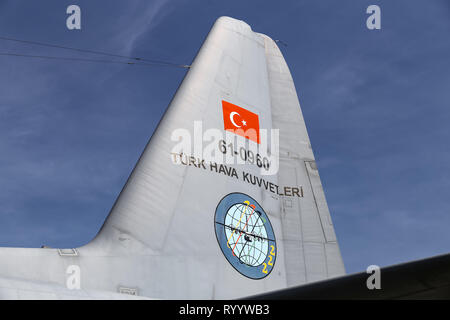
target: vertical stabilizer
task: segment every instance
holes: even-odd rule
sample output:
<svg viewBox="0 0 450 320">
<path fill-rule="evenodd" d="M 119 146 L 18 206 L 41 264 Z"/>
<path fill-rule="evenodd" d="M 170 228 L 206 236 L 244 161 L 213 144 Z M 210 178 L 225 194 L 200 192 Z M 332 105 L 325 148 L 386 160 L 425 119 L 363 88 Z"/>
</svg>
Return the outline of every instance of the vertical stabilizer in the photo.
<svg viewBox="0 0 450 320">
<path fill-rule="evenodd" d="M 122 192 L 100 233 L 91 246 L 117 254 L 145 253 L 154 256 L 155 261 L 150 270 L 149 276 L 159 283 L 156 287 L 168 288 L 156 290 L 165 298 L 173 296 L 174 292 L 180 292 L 180 297 L 219 298 L 232 298 L 328 278 L 344 274 L 344 269 L 330 216 L 292 78 L 287 65 L 275 42 L 267 36 L 254 32 L 243 22 L 223 16 L 216 22 Z M 206 161 L 192 149 L 173 154 L 174 143 L 172 138 L 177 129 L 185 129 L 194 137 L 196 122 L 201 124 L 203 133 L 210 129 L 219 129 L 225 134 L 229 126 L 243 127 L 242 122 L 258 121 L 259 130 L 279 129 L 279 170 L 273 174 L 264 175 L 255 163 L 233 164 L 217 162 Z M 258 239 L 247 226 L 253 222 L 256 231 L 259 227 L 250 215 L 252 209 L 246 201 L 258 207 L 262 221 L 270 221 L 271 231 L 259 231 L 269 238 L 268 233 L 273 232 L 274 240 Z M 248 139 L 236 133 L 236 139 L 258 147 L 257 139 Z M 262 257 L 270 257 L 271 244 L 276 242 L 276 251 L 272 262 Z M 231 194 L 245 194 L 243 197 L 225 198 Z M 258 248 L 266 251 L 257 259 Z M 267 241 L 267 245 L 258 246 L 258 240 Z M 227 152 L 249 152 L 236 149 Z M 243 250 L 240 257 L 235 253 Z M 241 207 L 232 209 L 238 203 Z M 123 247 L 124 238 L 128 244 Z"/>
</svg>

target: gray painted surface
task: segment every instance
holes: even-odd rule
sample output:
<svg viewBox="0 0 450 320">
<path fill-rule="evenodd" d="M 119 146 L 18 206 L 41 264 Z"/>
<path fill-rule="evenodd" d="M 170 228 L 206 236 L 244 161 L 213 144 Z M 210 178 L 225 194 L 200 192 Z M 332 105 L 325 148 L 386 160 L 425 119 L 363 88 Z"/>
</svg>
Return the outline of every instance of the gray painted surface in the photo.
<svg viewBox="0 0 450 320">
<path fill-rule="evenodd" d="M 274 41 L 264 35 L 254 32 L 242 21 L 221 17 L 215 24 L 116 202 L 99 234 L 92 242 L 75 250 L 0 248 L 0 298 L 102 298 L 133 297 L 117 294 L 123 288 L 127 288 L 141 296 L 160 299 L 214 299 L 243 297 L 337 276 L 345 273 L 339 249 L 292 78 L 282 55 Z M 203 130 L 210 128 L 223 128 L 222 100 L 229 101 L 259 115 L 260 128 L 276 128 L 280 130 L 280 169 L 278 174 L 262 177 L 280 186 L 303 186 L 304 198 L 274 195 L 262 188 L 216 172 L 172 163 L 170 153 L 174 145 L 170 135 L 176 128 L 185 128 L 192 131 L 194 121 L 203 120 Z M 277 239 L 277 257 L 273 271 L 265 279 L 253 280 L 242 276 L 227 262 L 218 245 L 214 229 L 214 215 L 217 204 L 226 195 L 233 192 L 246 193 L 258 201 L 267 211 Z M 79 265 L 81 272 L 81 294 L 68 294 L 66 269 L 71 265 Z M 245 171 L 261 177 L 258 167 L 248 164 L 235 164 L 237 172 Z"/>
</svg>

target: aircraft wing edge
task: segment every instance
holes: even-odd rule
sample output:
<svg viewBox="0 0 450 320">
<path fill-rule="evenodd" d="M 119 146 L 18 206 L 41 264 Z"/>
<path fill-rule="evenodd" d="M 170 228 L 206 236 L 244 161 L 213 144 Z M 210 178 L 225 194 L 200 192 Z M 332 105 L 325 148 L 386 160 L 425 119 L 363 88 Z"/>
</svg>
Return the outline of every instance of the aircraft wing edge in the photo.
<svg viewBox="0 0 450 320">
<path fill-rule="evenodd" d="M 380 282 L 381 288 L 369 290 L 367 286 L 367 281 L 372 273 L 362 272 L 334 278 L 276 291 L 244 298 L 252 300 L 260 299 L 265 300 L 277 300 L 318 299 L 323 300 L 358 299 L 370 300 L 375 299 L 450 299 L 450 254 L 445 254 L 419 260 L 380 268 Z"/>
</svg>

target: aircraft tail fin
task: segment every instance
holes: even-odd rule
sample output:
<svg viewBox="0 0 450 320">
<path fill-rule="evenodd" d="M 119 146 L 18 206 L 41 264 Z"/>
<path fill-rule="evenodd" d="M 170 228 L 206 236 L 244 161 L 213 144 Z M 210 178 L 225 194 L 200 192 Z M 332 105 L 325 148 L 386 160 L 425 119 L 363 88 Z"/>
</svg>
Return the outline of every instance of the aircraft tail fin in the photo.
<svg viewBox="0 0 450 320">
<path fill-rule="evenodd" d="M 266 35 L 255 33 L 245 22 L 222 16 L 214 25 L 115 204 L 97 237 L 90 243 L 80 249 L 112 256 L 140 256 L 144 260 L 134 273 L 134 277 L 140 277 L 140 294 L 161 298 L 183 298 L 234 298 L 256 294 L 340 275 L 345 273 L 334 230 L 290 71 L 276 43 Z"/>
</svg>

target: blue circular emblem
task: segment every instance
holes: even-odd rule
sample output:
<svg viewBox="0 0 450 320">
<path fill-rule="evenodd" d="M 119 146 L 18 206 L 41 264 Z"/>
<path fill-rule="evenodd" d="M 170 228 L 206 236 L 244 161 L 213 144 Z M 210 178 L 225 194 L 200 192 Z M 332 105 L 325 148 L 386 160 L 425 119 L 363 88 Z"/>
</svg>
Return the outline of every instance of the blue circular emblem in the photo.
<svg viewBox="0 0 450 320">
<path fill-rule="evenodd" d="M 231 193 L 224 197 L 219 203 L 216 209 L 215 216 L 215 230 L 217 239 L 220 247 L 224 255 L 230 264 L 239 272 L 245 276 L 254 279 L 261 279 L 267 276 L 272 270 L 274 266 L 277 252 L 275 235 L 268 217 L 262 207 L 251 197 L 242 193 Z"/>
</svg>

